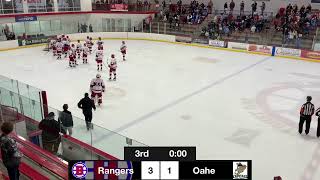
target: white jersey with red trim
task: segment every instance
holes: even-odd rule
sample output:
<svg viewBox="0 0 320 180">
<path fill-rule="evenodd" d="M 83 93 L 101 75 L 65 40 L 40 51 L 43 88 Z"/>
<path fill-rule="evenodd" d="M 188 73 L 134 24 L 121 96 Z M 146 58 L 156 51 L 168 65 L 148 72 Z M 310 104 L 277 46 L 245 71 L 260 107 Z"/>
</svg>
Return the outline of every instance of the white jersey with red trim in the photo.
<svg viewBox="0 0 320 180">
<path fill-rule="evenodd" d="M 82 48 L 82 44 L 81 43 L 77 43 L 76 47 L 78 49 L 76 50 L 81 50 Z"/>
<path fill-rule="evenodd" d="M 104 54 L 103 56 L 103 51 L 102 50 L 98 50 L 96 53 L 96 59 L 99 60 L 103 60 Z"/>
<path fill-rule="evenodd" d="M 101 93 L 105 90 L 105 86 L 104 82 L 102 78 L 96 78 L 92 79 L 92 80 L 90 84 L 90 90 L 95 93 Z"/>
<path fill-rule="evenodd" d="M 101 40 L 98 40 L 97 43 L 98 46 L 100 46 L 104 44 L 105 43 Z"/>
<path fill-rule="evenodd" d="M 116 58 L 111 58 L 110 60 L 109 67 L 113 69 L 116 69 L 117 67 L 117 63 Z"/>
<path fill-rule="evenodd" d="M 86 46 L 85 45 L 82 49 L 84 55 L 85 53 L 87 55 L 90 51 L 88 47 Z"/>
<path fill-rule="evenodd" d="M 62 49 L 64 45 L 62 42 L 57 42 L 55 46 L 56 46 L 57 50 L 58 51 L 62 51 Z"/>
<path fill-rule="evenodd" d="M 94 45 L 93 44 L 92 40 L 90 40 L 86 43 L 89 48 L 90 48 Z"/>
<path fill-rule="evenodd" d="M 70 50 L 71 53 L 75 55 L 76 53 L 76 49 L 77 51 L 76 47 L 71 47 Z"/>
<path fill-rule="evenodd" d="M 126 51 L 127 47 L 126 44 L 122 44 L 120 47 L 121 52 L 122 51 Z"/>
</svg>

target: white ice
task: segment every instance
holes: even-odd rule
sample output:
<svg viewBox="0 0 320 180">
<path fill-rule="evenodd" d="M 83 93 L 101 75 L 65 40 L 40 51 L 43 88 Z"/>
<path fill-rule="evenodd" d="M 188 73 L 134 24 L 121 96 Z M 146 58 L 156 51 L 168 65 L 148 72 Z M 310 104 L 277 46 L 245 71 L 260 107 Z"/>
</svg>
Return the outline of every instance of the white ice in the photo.
<svg viewBox="0 0 320 180">
<path fill-rule="evenodd" d="M 315 138 L 315 131 L 317 119 L 313 119 L 311 133 L 307 136 L 298 134 L 297 129 L 299 118 L 299 109 L 308 94 L 313 96 L 315 105 L 320 107 L 319 82 L 320 75 L 319 64 L 302 61 L 195 47 L 165 43 L 145 41 L 128 41 L 128 53 L 127 62 L 119 61 L 117 82 L 108 82 L 108 74 L 105 68 L 102 75 L 107 85 L 107 89 L 104 95 L 103 104 L 94 114 L 94 123 L 98 125 L 134 139 L 150 146 L 197 146 L 197 159 L 215 160 L 220 159 L 249 159 L 253 161 L 253 179 L 258 180 L 272 179 L 275 175 L 280 175 L 287 180 L 320 179 L 320 139 Z M 83 117 L 80 109 L 76 108 L 77 103 L 89 89 L 89 82 L 97 73 L 92 54 L 88 65 L 80 64 L 76 69 L 69 68 L 67 60 L 59 61 L 42 51 L 43 47 L 39 47 L 0 52 L 0 74 L 13 78 L 47 91 L 49 105 L 60 110 L 65 102 L 69 104 L 71 112 L 78 117 Z M 121 41 L 105 41 L 105 53 L 108 57 L 113 52 L 120 61 L 119 48 Z M 94 145 L 105 144 L 112 146 L 115 140 L 101 135 L 102 129 L 94 129 L 93 134 L 96 141 Z M 78 122 L 75 136 L 89 137 L 82 122 Z M 122 138 L 119 138 L 119 144 L 125 143 Z M 113 153 L 117 155 L 118 148 Z"/>
</svg>

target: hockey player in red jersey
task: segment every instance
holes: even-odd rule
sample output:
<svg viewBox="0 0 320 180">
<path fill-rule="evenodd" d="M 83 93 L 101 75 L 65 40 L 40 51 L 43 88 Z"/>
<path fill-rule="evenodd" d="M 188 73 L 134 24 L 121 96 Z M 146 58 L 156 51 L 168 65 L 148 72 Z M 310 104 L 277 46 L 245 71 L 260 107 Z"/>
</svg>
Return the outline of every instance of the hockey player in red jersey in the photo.
<svg viewBox="0 0 320 180">
<path fill-rule="evenodd" d="M 77 56 L 78 59 L 82 58 L 81 57 L 82 45 L 79 39 L 77 42 L 76 48 Z"/>
<path fill-rule="evenodd" d="M 86 64 L 88 63 L 87 59 L 89 51 L 90 52 L 89 48 L 88 48 L 86 43 L 85 42 L 83 49 L 82 48 L 83 55 L 82 53 L 83 63 Z"/>
<path fill-rule="evenodd" d="M 103 45 L 103 40 L 102 42 L 101 37 L 99 37 L 97 43 L 98 48 L 96 49 L 100 50 L 104 50 Z"/>
<path fill-rule="evenodd" d="M 123 58 L 123 61 L 125 61 L 125 58 L 127 47 L 124 40 L 123 42 L 122 40 L 122 45 L 120 46 L 120 50 L 122 54 Z"/>
<path fill-rule="evenodd" d="M 103 51 L 101 50 L 97 50 L 96 55 L 97 68 L 98 72 L 99 70 L 102 71 L 103 57 Z"/>
<path fill-rule="evenodd" d="M 116 76 L 117 62 L 114 54 L 111 55 L 110 63 L 108 64 L 109 70 L 109 80 L 110 80 L 112 79 L 112 75 L 113 73 L 113 80 L 116 80 Z"/>
<path fill-rule="evenodd" d="M 91 99 L 95 101 L 97 95 L 98 101 L 98 105 L 101 105 L 102 101 L 102 94 L 105 90 L 105 85 L 103 79 L 102 79 L 100 74 L 98 74 L 97 73 L 96 78 L 92 79 L 91 83 L 90 84 L 91 95 Z"/>
<path fill-rule="evenodd" d="M 76 57 L 74 53 L 70 52 L 69 55 L 69 66 L 72 67 L 76 67 Z"/>
</svg>

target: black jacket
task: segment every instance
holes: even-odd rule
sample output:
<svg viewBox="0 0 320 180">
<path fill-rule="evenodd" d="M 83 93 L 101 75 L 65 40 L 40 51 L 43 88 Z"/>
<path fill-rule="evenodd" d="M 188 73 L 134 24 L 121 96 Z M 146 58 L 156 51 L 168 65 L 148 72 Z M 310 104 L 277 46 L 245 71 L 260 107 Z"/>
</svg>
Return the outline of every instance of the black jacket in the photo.
<svg viewBox="0 0 320 180">
<path fill-rule="evenodd" d="M 82 109 L 84 114 L 89 113 L 91 113 L 93 108 L 95 110 L 96 108 L 93 100 L 92 100 L 88 97 L 84 97 L 86 98 L 81 99 L 78 104 L 78 107 Z"/>
<path fill-rule="evenodd" d="M 58 121 L 65 127 L 72 127 L 73 125 L 73 118 L 71 112 L 67 110 L 63 110 L 65 111 L 62 111 L 59 115 Z"/>
<path fill-rule="evenodd" d="M 42 140 L 46 142 L 48 142 L 52 141 L 57 140 L 60 136 L 59 132 L 63 132 L 61 133 L 66 134 L 65 130 L 64 129 L 60 127 L 60 123 L 57 121 L 53 119 L 43 119 L 39 124 L 39 129 L 43 130 L 42 131 Z"/>
</svg>

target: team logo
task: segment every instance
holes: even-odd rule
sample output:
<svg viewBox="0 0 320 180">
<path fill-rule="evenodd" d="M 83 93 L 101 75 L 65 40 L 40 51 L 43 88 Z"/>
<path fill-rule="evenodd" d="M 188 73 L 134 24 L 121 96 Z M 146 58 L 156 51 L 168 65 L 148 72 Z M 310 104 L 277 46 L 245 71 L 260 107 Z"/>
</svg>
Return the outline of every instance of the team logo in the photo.
<svg viewBox="0 0 320 180">
<path fill-rule="evenodd" d="M 248 162 L 233 162 L 233 179 L 248 179 Z"/>
<path fill-rule="evenodd" d="M 72 168 L 72 173 L 75 178 L 84 178 L 88 172 L 88 168 L 87 167 L 84 163 L 80 162 L 79 162 L 75 164 L 74 164 Z"/>
</svg>

